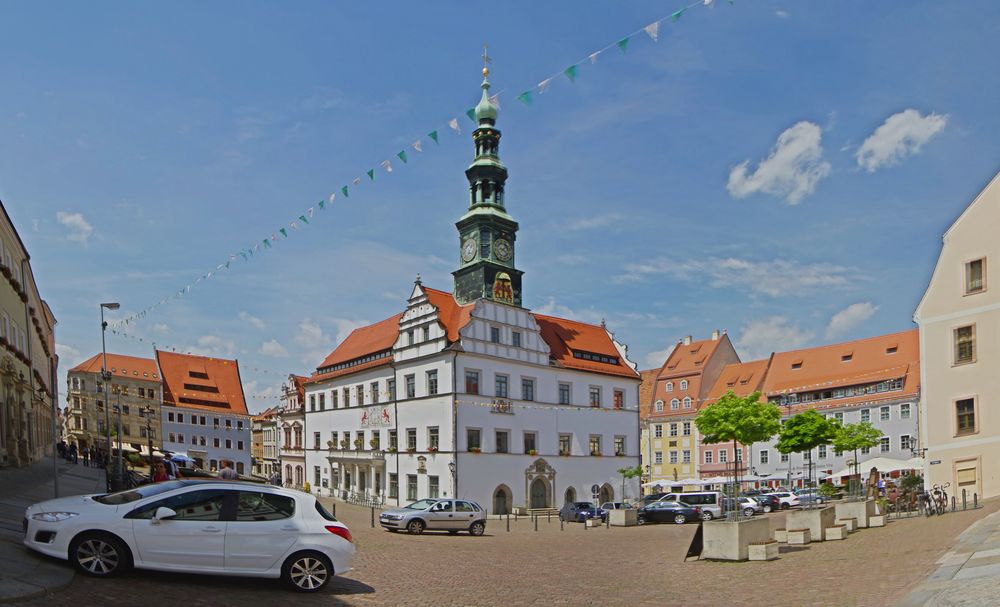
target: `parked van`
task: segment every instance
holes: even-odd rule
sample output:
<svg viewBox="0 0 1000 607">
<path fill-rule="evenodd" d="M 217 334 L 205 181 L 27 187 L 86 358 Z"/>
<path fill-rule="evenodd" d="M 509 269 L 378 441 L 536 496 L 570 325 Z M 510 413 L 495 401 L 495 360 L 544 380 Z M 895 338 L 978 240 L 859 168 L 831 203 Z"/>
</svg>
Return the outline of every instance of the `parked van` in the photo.
<svg viewBox="0 0 1000 607">
<path fill-rule="evenodd" d="M 715 491 L 701 491 L 699 492 L 690 492 L 670 493 L 661 498 L 661 501 L 678 501 L 701 508 L 703 520 L 711 520 L 716 517 L 721 517 L 723 514 L 723 497 L 721 492 Z"/>
</svg>

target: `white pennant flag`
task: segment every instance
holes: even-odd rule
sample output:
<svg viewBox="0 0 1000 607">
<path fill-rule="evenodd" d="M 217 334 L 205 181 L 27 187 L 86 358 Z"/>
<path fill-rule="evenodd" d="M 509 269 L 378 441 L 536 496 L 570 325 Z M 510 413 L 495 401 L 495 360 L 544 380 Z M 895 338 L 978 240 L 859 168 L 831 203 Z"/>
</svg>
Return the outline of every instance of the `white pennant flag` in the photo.
<svg viewBox="0 0 1000 607">
<path fill-rule="evenodd" d="M 546 92 L 551 84 L 552 78 L 548 78 L 538 83 L 538 94 L 542 94 Z"/>
<path fill-rule="evenodd" d="M 276 233 L 272 233 L 272 237 L 271 238 L 272 244 L 277 242 L 277 240 Z"/>
<path fill-rule="evenodd" d="M 597 52 L 591 54 L 589 57 L 591 64 L 595 64 L 599 55 L 601 51 L 597 51 Z"/>
<path fill-rule="evenodd" d="M 412 144 L 413 149 L 414 148 L 417 152 L 422 152 L 422 143 L 419 139 Z"/>
<path fill-rule="evenodd" d="M 658 41 L 658 36 L 660 24 L 661 22 L 657 21 L 648 25 L 644 29 L 645 31 L 655 43 Z"/>
<path fill-rule="evenodd" d="M 295 221 L 291 221 L 289 225 L 293 230 L 297 230 L 298 227 Z"/>
<path fill-rule="evenodd" d="M 715 0 L 704 0 L 704 5 L 707 6 L 711 7 L 714 1 Z"/>
<path fill-rule="evenodd" d="M 393 169 L 389 160 L 385 160 L 380 163 L 383 168 L 388 172 L 391 173 Z"/>
<path fill-rule="evenodd" d="M 461 133 L 458 122 L 457 118 L 452 118 L 448 123 L 449 127 L 456 131 L 456 133 Z"/>
<path fill-rule="evenodd" d="M 361 182 L 361 178 L 359 176 L 352 181 L 352 184 L 355 186 L 359 186 Z"/>
<path fill-rule="evenodd" d="M 500 106 L 499 95 L 497 94 L 490 97 L 489 98 L 489 103 L 494 107 L 499 110 Z"/>
<path fill-rule="evenodd" d="M 328 200 L 331 204 L 335 201 L 336 197 L 336 193 L 331 193 Z"/>
<path fill-rule="evenodd" d="M 311 218 L 313 217 L 314 213 L 314 207 L 310 207 L 308 210 L 308 217 Z"/>
</svg>

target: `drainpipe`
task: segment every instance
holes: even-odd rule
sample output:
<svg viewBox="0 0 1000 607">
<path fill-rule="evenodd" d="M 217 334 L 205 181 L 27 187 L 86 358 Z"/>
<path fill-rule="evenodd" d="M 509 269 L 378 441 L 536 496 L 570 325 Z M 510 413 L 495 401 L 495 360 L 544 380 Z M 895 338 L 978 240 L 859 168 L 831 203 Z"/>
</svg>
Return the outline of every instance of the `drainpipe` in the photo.
<svg viewBox="0 0 1000 607">
<path fill-rule="evenodd" d="M 457 351 L 455 351 L 453 356 L 452 373 L 452 397 L 453 401 L 452 406 L 452 428 L 453 460 L 454 464 L 452 472 L 452 490 L 454 500 L 458 498 L 458 451 L 457 428 L 457 411 L 458 407 L 457 400 Z"/>
<path fill-rule="evenodd" d="M 393 384 L 393 389 L 391 394 L 394 413 L 393 415 L 396 434 L 396 441 L 394 457 L 395 457 L 395 463 L 397 487 L 397 507 L 400 503 L 400 495 L 399 450 L 399 438 L 398 431 L 399 427 L 398 420 L 398 390 L 396 369 L 394 357 L 390 365 L 392 370 Z"/>
</svg>

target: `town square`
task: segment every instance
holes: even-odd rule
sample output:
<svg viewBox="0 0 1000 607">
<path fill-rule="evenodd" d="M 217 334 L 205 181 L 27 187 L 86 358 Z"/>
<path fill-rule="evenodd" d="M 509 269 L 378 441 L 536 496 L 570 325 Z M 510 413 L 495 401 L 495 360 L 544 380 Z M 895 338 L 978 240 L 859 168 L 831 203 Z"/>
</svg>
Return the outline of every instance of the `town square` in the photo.
<svg viewBox="0 0 1000 607">
<path fill-rule="evenodd" d="M 333 3 L 3 4 L 0 17 L 14 26 L 0 46 L 6 92 L 0 97 L 0 347 L 0 604 L 417 605 L 719 605 L 785 601 L 813 605 L 985 605 L 1000 591 L 1000 428 L 997 418 L 998 290 L 991 287 L 1000 215 L 997 116 L 1000 7 L 988 2 L 788 4 L 780 1 L 699 0 L 668 7 L 650 0 L 626 5 L 444 3 L 373 6 Z"/>
</svg>

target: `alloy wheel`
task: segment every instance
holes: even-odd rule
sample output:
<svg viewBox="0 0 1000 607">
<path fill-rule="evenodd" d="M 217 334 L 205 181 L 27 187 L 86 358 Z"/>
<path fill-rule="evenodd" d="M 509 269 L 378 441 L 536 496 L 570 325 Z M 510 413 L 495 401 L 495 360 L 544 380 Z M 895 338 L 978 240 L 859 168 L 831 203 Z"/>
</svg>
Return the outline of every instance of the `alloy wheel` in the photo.
<svg viewBox="0 0 1000 607">
<path fill-rule="evenodd" d="M 681 514 L 677 514 L 674 518 L 674 523 L 677 524 L 682 524 L 686 523 L 686 518 L 685 516 Z"/>
<path fill-rule="evenodd" d="M 120 556 L 115 546 L 102 539 L 95 538 L 86 540 L 77 547 L 76 558 L 81 567 L 91 574 L 97 576 L 106 576 L 111 574 L 119 567 Z"/>
<path fill-rule="evenodd" d="M 329 576 L 329 572 L 325 563 L 319 559 L 311 556 L 304 556 L 294 561 L 291 566 L 289 572 L 289 576 L 293 584 L 300 589 L 306 591 L 313 591 L 318 589 L 325 584 Z"/>
</svg>

